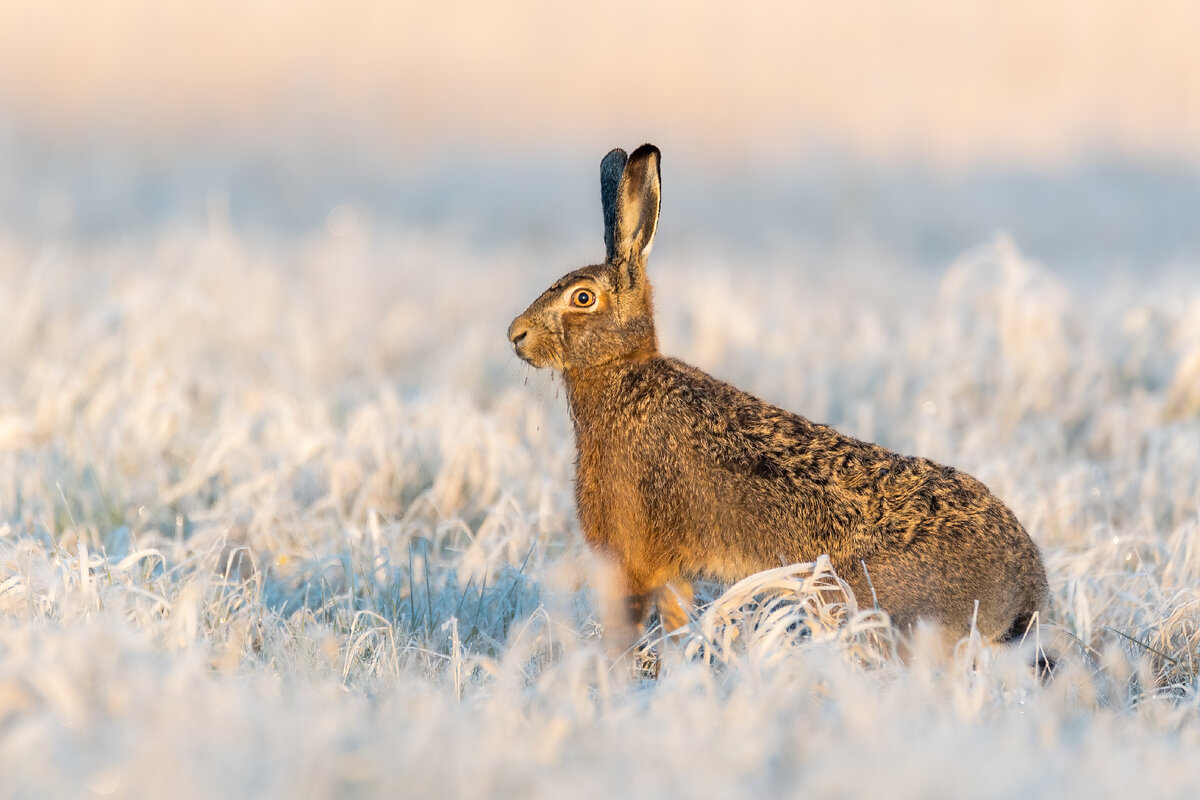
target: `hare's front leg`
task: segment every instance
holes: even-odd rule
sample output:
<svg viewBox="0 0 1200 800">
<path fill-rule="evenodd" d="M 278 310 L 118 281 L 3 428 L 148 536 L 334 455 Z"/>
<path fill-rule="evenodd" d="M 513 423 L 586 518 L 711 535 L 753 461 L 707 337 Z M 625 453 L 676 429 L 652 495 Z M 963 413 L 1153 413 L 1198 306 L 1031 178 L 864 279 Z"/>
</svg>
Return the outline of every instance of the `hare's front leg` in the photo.
<svg viewBox="0 0 1200 800">
<path fill-rule="evenodd" d="M 642 626 L 649 612 L 651 603 L 661 599 L 665 579 L 649 575 L 626 564 L 612 563 L 602 593 L 602 621 L 604 628 L 604 638 L 608 649 L 615 654 L 623 653 L 632 648 L 642 633 Z"/>
<path fill-rule="evenodd" d="M 606 649 L 614 656 L 619 656 L 632 648 L 639 635 L 639 626 L 647 611 L 650 598 L 648 593 L 631 591 L 632 587 L 625 569 L 617 563 L 608 563 L 604 572 L 604 578 L 600 587 L 600 619 L 603 629 L 603 639 Z"/>
</svg>

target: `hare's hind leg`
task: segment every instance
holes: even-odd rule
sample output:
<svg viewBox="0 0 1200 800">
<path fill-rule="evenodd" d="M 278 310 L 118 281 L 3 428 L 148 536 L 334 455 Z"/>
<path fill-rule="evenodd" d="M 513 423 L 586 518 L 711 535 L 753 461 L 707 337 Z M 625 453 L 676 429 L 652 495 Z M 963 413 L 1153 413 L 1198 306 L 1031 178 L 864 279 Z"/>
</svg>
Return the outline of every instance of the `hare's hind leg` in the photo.
<svg viewBox="0 0 1200 800">
<path fill-rule="evenodd" d="M 657 605 L 664 634 L 671 634 L 689 624 L 693 603 L 694 594 L 691 582 L 683 578 L 676 578 L 671 581 L 659 592 Z"/>
</svg>

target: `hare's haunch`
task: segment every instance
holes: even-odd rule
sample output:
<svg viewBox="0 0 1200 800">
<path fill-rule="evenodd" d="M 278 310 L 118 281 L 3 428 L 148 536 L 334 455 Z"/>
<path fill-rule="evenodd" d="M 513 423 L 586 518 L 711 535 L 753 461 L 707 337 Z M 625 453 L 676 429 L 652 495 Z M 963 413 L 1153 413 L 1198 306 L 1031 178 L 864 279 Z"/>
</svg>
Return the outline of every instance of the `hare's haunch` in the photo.
<svg viewBox="0 0 1200 800">
<path fill-rule="evenodd" d="M 559 279 L 512 322 L 508 334 L 518 356 L 534 366 L 561 370 L 577 438 L 576 499 L 586 540 L 617 567 L 622 614 L 605 621 L 609 633 L 628 643 L 655 601 L 668 631 L 686 623 L 693 577 L 708 576 L 731 581 L 783 563 L 808 562 L 825 553 L 861 602 L 874 598 L 902 629 L 923 618 L 954 634 L 966 633 L 974 617 L 981 634 L 998 642 L 1020 636 L 1047 601 L 1047 581 L 1039 550 L 1012 512 L 979 481 L 953 468 L 863 442 L 769 404 L 659 352 L 646 264 L 656 230 L 660 200 L 660 152 L 645 144 L 628 157 L 615 149 L 601 161 L 601 189 L 607 254 L 604 263 L 579 269 Z"/>
</svg>

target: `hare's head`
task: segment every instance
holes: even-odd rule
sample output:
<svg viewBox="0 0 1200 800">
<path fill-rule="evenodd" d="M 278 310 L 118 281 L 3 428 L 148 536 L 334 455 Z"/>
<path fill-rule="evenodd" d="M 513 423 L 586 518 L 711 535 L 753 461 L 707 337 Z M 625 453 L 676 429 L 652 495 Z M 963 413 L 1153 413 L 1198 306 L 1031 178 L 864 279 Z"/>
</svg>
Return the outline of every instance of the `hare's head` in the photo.
<svg viewBox="0 0 1200 800">
<path fill-rule="evenodd" d="M 533 366 L 570 370 L 657 353 L 650 288 L 644 265 L 652 245 L 658 219 L 660 200 L 660 151 L 647 143 L 627 158 L 624 150 L 614 149 L 601 162 L 601 190 L 607 255 L 605 263 L 581 268 L 560 278 L 511 323 L 507 333 L 517 355 Z"/>
</svg>

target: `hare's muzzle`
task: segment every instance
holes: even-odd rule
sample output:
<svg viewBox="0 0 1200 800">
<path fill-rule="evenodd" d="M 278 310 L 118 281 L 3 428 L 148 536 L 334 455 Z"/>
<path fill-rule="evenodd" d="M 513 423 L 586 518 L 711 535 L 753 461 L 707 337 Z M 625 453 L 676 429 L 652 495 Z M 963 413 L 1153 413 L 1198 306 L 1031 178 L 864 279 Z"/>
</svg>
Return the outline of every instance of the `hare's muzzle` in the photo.
<svg viewBox="0 0 1200 800">
<path fill-rule="evenodd" d="M 519 318 L 512 322 L 508 330 L 508 337 L 514 348 L 516 355 L 526 361 L 526 356 L 523 350 L 523 345 L 530 330 L 529 325 Z"/>
</svg>

